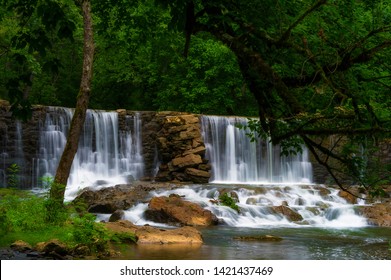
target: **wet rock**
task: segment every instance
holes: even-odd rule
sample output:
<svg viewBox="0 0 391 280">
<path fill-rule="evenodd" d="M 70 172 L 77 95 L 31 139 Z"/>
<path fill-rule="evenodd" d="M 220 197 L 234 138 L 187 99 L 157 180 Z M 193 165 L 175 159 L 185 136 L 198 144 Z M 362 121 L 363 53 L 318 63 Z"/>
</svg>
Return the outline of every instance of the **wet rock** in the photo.
<svg viewBox="0 0 391 280">
<path fill-rule="evenodd" d="M 52 259 L 36 251 L 31 250 L 24 252 L 20 252 L 11 248 L 1 248 L 0 251 L 0 260 L 45 260 Z"/>
<path fill-rule="evenodd" d="M 320 187 L 318 188 L 319 194 L 322 198 L 327 200 L 329 197 L 331 193 L 331 191 L 327 188 L 324 187 Z"/>
<path fill-rule="evenodd" d="M 368 222 L 372 225 L 384 227 L 391 227 L 391 201 L 386 201 L 382 203 L 377 203 L 372 205 L 358 206 L 356 208 L 359 213 L 360 214 L 368 219 Z"/>
<path fill-rule="evenodd" d="M 329 204 L 321 201 L 316 202 L 315 204 L 319 209 L 324 210 L 328 209 L 330 206 Z"/>
<path fill-rule="evenodd" d="M 344 199 L 349 203 L 352 204 L 356 204 L 357 202 L 357 197 L 352 194 L 352 193 L 342 190 L 341 189 L 338 193 L 338 195 Z"/>
<path fill-rule="evenodd" d="M 44 253 L 45 255 L 53 257 L 55 259 L 65 259 L 69 258 L 67 256 L 70 252 L 69 248 L 63 243 L 57 239 L 53 239 L 46 242 L 41 242 L 36 245 L 35 248 L 38 252 Z"/>
<path fill-rule="evenodd" d="M 253 205 L 257 205 L 258 201 L 258 199 L 254 197 L 249 197 L 248 199 L 247 197 L 246 204 Z"/>
<path fill-rule="evenodd" d="M 140 244 L 152 244 L 150 243 L 159 244 L 165 244 L 188 243 L 203 243 L 202 237 L 200 232 L 196 229 L 192 227 L 187 226 L 180 228 L 171 230 L 163 229 L 158 229 L 148 226 L 143 226 L 136 230 L 135 234 L 136 234 L 138 240 L 137 243 Z"/>
<path fill-rule="evenodd" d="M 152 198 L 149 204 L 149 209 L 145 213 L 146 218 L 153 221 L 157 222 L 177 225 L 202 226 L 206 226 L 213 225 L 218 223 L 218 219 L 213 213 L 208 210 L 204 209 L 198 204 L 186 201 L 179 197 L 170 197 L 163 196 Z"/>
<path fill-rule="evenodd" d="M 192 244 L 199 244 L 203 243 L 202 236 L 200 232 L 195 228 L 186 226 L 181 228 L 173 229 L 160 229 L 149 226 L 136 226 L 129 221 L 121 220 L 113 223 L 111 222 L 104 224 L 106 228 L 115 233 L 125 234 L 127 233 L 136 236 L 137 244 L 181 244 L 185 243 Z"/>
<path fill-rule="evenodd" d="M 33 248 L 30 244 L 22 240 L 18 240 L 11 244 L 10 248 L 16 251 L 21 252 L 31 251 Z"/>
<path fill-rule="evenodd" d="M 122 210 L 118 210 L 120 209 L 116 210 L 111 216 L 110 215 L 109 222 L 113 222 L 123 219 L 124 215 L 124 211 Z"/>
<path fill-rule="evenodd" d="M 104 213 L 109 214 L 113 213 L 117 210 L 125 210 L 131 207 L 140 202 L 148 201 L 149 193 L 150 191 L 155 189 L 155 185 L 151 184 L 144 185 L 140 183 L 135 185 L 120 185 L 112 187 L 102 189 L 95 191 L 89 188 L 85 189 L 77 196 L 72 203 L 80 208 L 85 208 L 88 212 L 93 213 Z"/>
<path fill-rule="evenodd" d="M 270 207 L 273 212 L 274 210 L 274 212 L 282 215 L 288 219 L 288 220 L 293 222 L 302 221 L 303 219 L 303 217 L 301 215 L 290 208 L 286 206 L 282 205 L 280 206 L 274 206 Z"/>
<path fill-rule="evenodd" d="M 302 197 L 300 197 L 295 200 L 295 205 L 297 205 L 302 206 L 306 204 L 305 198 L 304 200 Z"/>
<path fill-rule="evenodd" d="M 309 211 L 315 215 L 319 215 L 320 213 L 320 211 L 318 207 L 308 207 L 304 208 L 308 211 Z"/>
</svg>

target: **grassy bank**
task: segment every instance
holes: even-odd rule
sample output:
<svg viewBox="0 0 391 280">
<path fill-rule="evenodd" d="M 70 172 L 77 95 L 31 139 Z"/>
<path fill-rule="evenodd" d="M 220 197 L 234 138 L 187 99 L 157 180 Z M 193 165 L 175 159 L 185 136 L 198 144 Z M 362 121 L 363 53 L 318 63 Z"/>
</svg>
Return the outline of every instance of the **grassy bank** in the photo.
<svg viewBox="0 0 391 280">
<path fill-rule="evenodd" d="M 88 246 L 92 253 L 106 248 L 108 243 L 113 241 L 120 242 L 124 238 L 128 240 L 134 238 L 131 236 L 118 236 L 110 232 L 100 223 L 95 223 L 95 216 L 82 210 L 82 205 L 74 205 L 70 204 L 59 207 L 51 201 L 46 194 L 39 195 L 33 194 L 29 191 L 20 190 L 8 188 L 0 188 L 0 247 L 8 247 L 17 240 L 22 240 L 34 246 L 38 243 L 54 239 L 58 239 L 71 248 L 80 244 Z"/>
</svg>

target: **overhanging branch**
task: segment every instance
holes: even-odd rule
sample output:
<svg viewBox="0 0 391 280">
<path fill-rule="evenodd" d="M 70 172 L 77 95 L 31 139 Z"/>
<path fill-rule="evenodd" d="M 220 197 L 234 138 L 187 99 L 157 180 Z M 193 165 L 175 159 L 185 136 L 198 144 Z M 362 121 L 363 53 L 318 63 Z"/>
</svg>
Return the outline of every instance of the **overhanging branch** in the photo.
<svg viewBox="0 0 391 280">
<path fill-rule="evenodd" d="M 327 0 L 318 0 L 314 5 L 307 10 L 294 22 L 293 22 L 283 34 L 279 40 L 278 43 L 280 44 L 288 39 L 290 35 L 292 30 L 299 24 L 309 15 L 317 9 L 323 5 L 327 3 Z"/>
</svg>

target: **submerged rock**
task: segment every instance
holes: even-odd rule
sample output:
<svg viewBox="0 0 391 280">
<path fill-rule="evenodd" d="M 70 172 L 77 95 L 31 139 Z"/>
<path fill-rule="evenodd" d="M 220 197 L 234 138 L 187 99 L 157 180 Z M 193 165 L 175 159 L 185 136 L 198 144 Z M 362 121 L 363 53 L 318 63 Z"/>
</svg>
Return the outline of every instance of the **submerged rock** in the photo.
<svg viewBox="0 0 391 280">
<path fill-rule="evenodd" d="M 256 236 L 236 236 L 233 238 L 234 240 L 245 241 L 254 241 L 271 242 L 278 242 L 283 240 L 283 238 L 277 236 L 269 235 L 260 235 Z"/>
</svg>

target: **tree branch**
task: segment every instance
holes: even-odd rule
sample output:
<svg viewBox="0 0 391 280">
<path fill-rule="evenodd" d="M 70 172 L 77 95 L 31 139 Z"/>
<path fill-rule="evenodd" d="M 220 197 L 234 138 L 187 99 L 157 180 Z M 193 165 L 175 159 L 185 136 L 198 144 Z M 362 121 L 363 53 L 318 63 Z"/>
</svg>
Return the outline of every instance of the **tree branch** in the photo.
<svg viewBox="0 0 391 280">
<path fill-rule="evenodd" d="M 315 4 L 303 13 L 296 21 L 291 24 L 278 41 L 279 45 L 280 44 L 288 39 L 290 35 L 292 30 L 299 24 L 309 15 L 314 11 L 323 5 L 327 3 L 327 0 L 318 0 Z"/>
<path fill-rule="evenodd" d="M 310 151 L 313 155 L 316 161 L 321 165 L 325 167 L 327 171 L 333 179 L 338 186 L 339 188 L 353 196 L 361 199 L 365 199 L 365 198 L 358 196 L 355 194 L 354 194 L 344 187 L 343 185 L 338 178 L 334 173 L 334 168 L 333 168 L 325 161 L 321 160 L 313 145 L 314 143 L 313 141 L 306 137 L 303 137 L 303 139 L 306 144 L 306 145 Z"/>
</svg>

